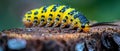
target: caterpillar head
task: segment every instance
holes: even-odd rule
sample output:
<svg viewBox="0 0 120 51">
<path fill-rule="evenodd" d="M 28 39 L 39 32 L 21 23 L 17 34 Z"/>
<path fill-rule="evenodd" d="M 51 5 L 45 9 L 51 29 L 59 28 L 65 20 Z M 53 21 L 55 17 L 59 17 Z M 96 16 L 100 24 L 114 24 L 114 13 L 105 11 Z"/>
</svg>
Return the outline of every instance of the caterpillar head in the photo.
<svg viewBox="0 0 120 51">
<path fill-rule="evenodd" d="M 25 18 L 23 18 L 23 23 L 25 26 L 26 27 L 30 27 L 34 24 L 29 20 L 28 20 Z"/>
<path fill-rule="evenodd" d="M 26 27 L 31 27 L 36 25 L 41 21 L 37 21 L 39 20 L 38 14 L 37 16 L 38 12 L 38 9 L 35 9 L 31 10 L 25 13 L 25 16 L 23 18 L 23 22 Z"/>
<path fill-rule="evenodd" d="M 25 13 L 25 17 L 24 15 L 22 22 L 23 20 L 23 22 L 26 27 L 30 27 L 33 26 L 32 15 L 32 11 L 27 11 L 29 12 Z"/>
</svg>

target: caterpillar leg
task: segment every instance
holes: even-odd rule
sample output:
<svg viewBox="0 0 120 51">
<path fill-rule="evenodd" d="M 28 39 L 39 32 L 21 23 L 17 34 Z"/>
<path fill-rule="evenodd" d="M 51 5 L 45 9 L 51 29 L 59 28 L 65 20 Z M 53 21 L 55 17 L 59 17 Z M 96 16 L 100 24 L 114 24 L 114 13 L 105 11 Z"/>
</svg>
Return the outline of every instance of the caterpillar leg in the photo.
<svg viewBox="0 0 120 51">
<path fill-rule="evenodd" d="M 60 27 L 61 28 L 65 28 L 67 24 L 66 21 L 66 19 L 64 19 L 61 24 Z"/>
<path fill-rule="evenodd" d="M 55 22 L 53 26 L 54 27 L 56 27 L 60 25 L 60 23 Z"/>
<path fill-rule="evenodd" d="M 33 27 L 37 26 L 39 22 L 37 21 L 39 20 L 34 20 L 33 23 Z"/>
<path fill-rule="evenodd" d="M 52 18 L 50 18 L 52 17 L 48 18 L 47 22 L 46 27 L 48 27 L 52 26 L 53 22 Z"/>
<path fill-rule="evenodd" d="M 53 25 L 53 27 L 56 27 L 60 25 L 60 22 L 59 18 L 56 18 L 54 22 L 55 22 Z"/>
<path fill-rule="evenodd" d="M 37 26 L 36 25 L 36 23 L 33 23 L 33 27 Z"/>
<path fill-rule="evenodd" d="M 46 23 L 45 24 L 45 19 L 41 19 L 40 24 L 37 26 L 41 26 L 40 27 L 45 25 Z"/>
<path fill-rule="evenodd" d="M 78 27 L 77 30 L 77 32 L 80 32 L 82 29 Z"/>
<path fill-rule="evenodd" d="M 64 28 L 65 26 L 66 25 L 62 24 L 61 23 L 60 28 Z"/>
<path fill-rule="evenodd" d="M 74 29 L 74 27 L 75 29 L 74 24 L 71 24 L 69 27 L 69 29 Z"/>
</svg>

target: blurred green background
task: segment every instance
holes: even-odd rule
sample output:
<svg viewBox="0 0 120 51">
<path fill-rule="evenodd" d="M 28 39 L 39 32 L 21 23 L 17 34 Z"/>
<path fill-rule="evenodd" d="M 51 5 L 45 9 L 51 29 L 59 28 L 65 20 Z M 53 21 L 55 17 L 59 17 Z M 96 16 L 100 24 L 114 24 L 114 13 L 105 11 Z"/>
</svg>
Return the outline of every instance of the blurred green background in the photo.
<svg viewBox="0 0 120 51">
<path fill-rule="evenodd" d="M 22 23 L 22 17 L 23 17 L 25 12 L 31 9 L 38 8 L 45 5 L 58 4 L 70 5 L 68 6 L 75 8 L 77 8 L 75 9 L 83 13 L 89 20 L 101 22 L 118 21 L 120 20 L 120 0 L 0 0 L 0 31 L 5 29 L 16 28 L 20 28 L 24 27 Z"/>
</svg>

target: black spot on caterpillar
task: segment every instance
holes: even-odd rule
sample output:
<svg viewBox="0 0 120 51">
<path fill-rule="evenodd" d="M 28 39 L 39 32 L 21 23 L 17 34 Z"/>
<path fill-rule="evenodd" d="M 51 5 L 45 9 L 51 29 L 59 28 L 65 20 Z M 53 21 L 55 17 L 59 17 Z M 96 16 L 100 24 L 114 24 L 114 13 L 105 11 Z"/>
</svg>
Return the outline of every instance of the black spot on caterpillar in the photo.
<svg viewBox="0 0 120 51">
<path fill-rule="evenodd" d="M 74 9 L 75 8 L 71 8 L 69 7 L 64 5 L 60 5 L 56 4 L 56 5 L 45 6 L 39 7 L 41 8 L 31 10 L 26 13 L 23 19 L 23 22 L 26 27 L 39 26 L 53 27 L 57 27 L 64 28 L 67 26 L 69 26 L 70 30 L 71 29 L 77 28 L 77 31 L 81 31 L 81 30 L 86 32 L 87 31 L 89 30 L 89 22 L 86 17 L 79 12 Z"/>
</svg>

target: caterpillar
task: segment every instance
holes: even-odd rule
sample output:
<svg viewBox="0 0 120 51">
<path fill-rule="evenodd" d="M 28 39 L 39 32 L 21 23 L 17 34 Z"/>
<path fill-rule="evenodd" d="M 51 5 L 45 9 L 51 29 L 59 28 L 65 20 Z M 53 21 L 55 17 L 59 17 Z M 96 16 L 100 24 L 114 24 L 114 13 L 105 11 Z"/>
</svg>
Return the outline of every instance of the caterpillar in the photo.
<svg viewBox="0 0 120 51">
<path fill-rule="evenodd" d="M 68 28 L 72 29 L 77 28 L 78 33 L 79 32 L 82 31 L 86 32 L 89 31 L 89 22 L 85 16 L 83 15 L 78 11 L 73 8 L 70 7 L 65 5 L 53 4 L 54 5 L 44 6 L 43 6 L 39 8 L 30 10 L 31 11 L 26 12 L 23 18 L 23 22 L 26 27 L 38 26 L 43 27 L 41 26 L 50 27 L 55 27 L 66 28 L 64 27 L 68 26 Z"/>
</svg>

